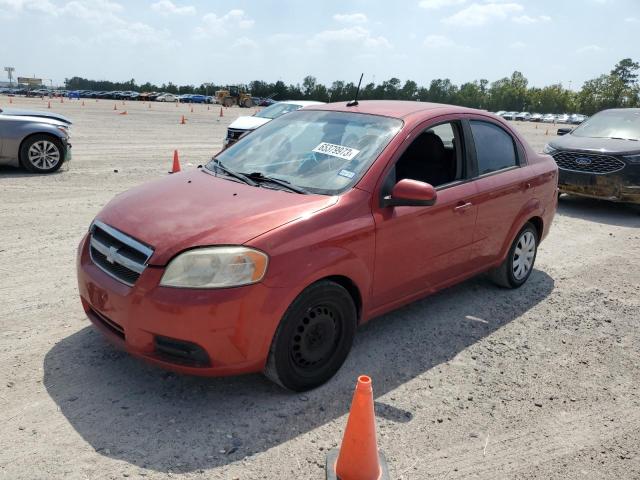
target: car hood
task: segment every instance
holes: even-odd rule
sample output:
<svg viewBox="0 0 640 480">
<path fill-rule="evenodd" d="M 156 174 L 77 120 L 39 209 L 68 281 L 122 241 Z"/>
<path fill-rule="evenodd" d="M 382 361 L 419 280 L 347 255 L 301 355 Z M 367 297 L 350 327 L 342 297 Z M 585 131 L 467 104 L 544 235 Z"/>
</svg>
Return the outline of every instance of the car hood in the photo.
<svg viewBox="0 0 640 480">
<path fill-rule="evenodd" d="M 296 194 L 283 191 L 251 186 L 211 175 L 201 170 L 196 170 L 172 175 L 140 186 L 118 195 L 98 214 L 97 219 L 154 248 L 149 264 L 163 266 L 179 252 L 189 248 L 214 245 L 240 245 L 280 226 L 328 207 L 336 203 L 338 197 Z"/>
<path fill-rule="evenodd" d="M 557 138 L 550 142 L 551 147 L 566 150 L 585 151 L 614 154 L 631 154 L 640 152 L 640 141 L 636 141 L 604 138 L 580 137 L 569 134 Z"/>
<path fill-rule="evenodd" d="M 253 116 L 243 116 L 239 117 L 228 126 L 232 129 L 245 130 L 253 130 L 271 121 L 271 119 Z"/>
<path fill-rule="evenodd" d="M 28 117 L 34 117 L 47 119 L 51 119 L 70 125 L 72 124 L 72 121 L 66 117 L 62 115 L 54 113 L 39 111 L 19 109 L 2 109 L 0 115 L 6 115 Z"/>
</svg>

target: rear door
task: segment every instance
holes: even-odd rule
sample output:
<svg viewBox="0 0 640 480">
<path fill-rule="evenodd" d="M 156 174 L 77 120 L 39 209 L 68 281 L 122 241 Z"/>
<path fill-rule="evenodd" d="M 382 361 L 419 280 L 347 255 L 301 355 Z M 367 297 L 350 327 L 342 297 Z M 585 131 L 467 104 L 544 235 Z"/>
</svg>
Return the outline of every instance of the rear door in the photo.
<svg viewBox="0 0 640 480">
<path fill-rule="evenodd" d="M 475 182 L 477 193 L 473 200 L 478 209 L 471 259 L 472 269 L 481 268 L 497 260 L 513 223 L 530 197 L 533 184 L 527 173 L 524 151 L 513 136 L 501 125 L 488 119 L 470 118 L 466 126 L 473 148 L 473 161 L 476 172 Z"/>
</svg>

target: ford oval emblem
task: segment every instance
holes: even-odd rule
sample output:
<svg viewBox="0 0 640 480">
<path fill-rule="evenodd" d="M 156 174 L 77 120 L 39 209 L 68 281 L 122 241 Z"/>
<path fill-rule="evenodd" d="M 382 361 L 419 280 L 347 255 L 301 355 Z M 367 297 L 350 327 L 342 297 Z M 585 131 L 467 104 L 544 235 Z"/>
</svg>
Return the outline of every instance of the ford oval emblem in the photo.
<svg viewBox="0 0 640 480">
<path fill-rule="evenodd" d="M 579 157 L 575 159 L 575 161 L 578 165 L 582 165 L 584 166 L 589 165 L 593 162 L 592 161 L 590 158 L 586 157 Z"/>
</svg>

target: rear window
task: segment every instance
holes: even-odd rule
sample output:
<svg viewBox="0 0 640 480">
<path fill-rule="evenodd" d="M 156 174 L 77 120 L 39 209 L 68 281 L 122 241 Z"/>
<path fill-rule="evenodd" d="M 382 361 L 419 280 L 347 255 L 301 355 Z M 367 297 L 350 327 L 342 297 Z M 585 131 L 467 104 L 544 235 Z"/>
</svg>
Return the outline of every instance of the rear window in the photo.
<svg viewBox="0 0 640 480">
<path fill-rule="evenodd" d="M 518 165 L 515 145 L 512 136 L 501 128 L 491 123 L 480 121 L 470 121 L 471 128 L 475 145 L 478 168 L 478 174 L 482 175 Z"/>
</svg>

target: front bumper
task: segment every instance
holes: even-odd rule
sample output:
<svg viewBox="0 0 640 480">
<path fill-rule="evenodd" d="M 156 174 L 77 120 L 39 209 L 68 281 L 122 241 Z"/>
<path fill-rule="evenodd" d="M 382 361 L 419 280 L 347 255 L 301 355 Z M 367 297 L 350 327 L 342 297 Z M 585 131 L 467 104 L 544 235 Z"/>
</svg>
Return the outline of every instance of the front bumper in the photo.
<svg viewBox="0 0 640 480">
<path fill-rule="evenodd" d="M 558 186 L 561 193 L 565 193 L 612 201 L 630 203 L 640 203 L 640 165 L 631 165 L 627 164 L 622 170 L 609 174 L 598 174 L 578 172 L 559 169 L 559 179 Z"/>
<path fill-rule="evenodd" d="M 84 237 L 79 246 L 77 268 L 79 291 L 83 308 L 94 325 L 109 341 L 133 355 L 163 368 L 181 373 L 206 376 L 220 376 L 262 371 L 275 330 L 287 307 L 286 293 L 284 289 L 267 287 L 261 283 L 236 288 L 204 290 L 171 288 L 158 286 L 164 269 L 148 266 L 134 286 L 130 287 L 116 280 L 94 265 L 88 252 L 88 236 Z M 190 344 L 196 351 L 199 361 L 191 362 L 176 356 L 167 355 L 167 349 L 159 349 L 159 342 L 167 340 Z"/>
</svg>

